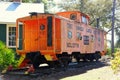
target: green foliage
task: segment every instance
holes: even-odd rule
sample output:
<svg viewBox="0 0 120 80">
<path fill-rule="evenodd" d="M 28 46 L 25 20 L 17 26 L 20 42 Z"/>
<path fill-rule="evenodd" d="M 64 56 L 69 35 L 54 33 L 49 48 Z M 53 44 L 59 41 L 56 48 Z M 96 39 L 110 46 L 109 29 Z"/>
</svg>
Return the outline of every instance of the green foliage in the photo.
<svg viewBox="0 0 120 80">
<path fill-rule="evenodd" d="M 114 55 L 113 61 L 112 59 L 111 62 L 111 67 L 114 71 L 116 74 L 119 70 L 120 72 L 120 50 L 118 50 Z"/>
<path fill-rule="evenodd" d="M 32 3 L 36 1 L 34 0 L 22 0 L 22 2 L 26 3 L 30 3 L 31 2 Z"/>
<path fill-rule="evenodd" d="M 107 50 L 107 55 L 110 55 L 111 57 L 111 49 L 109 47 Z"/>
<path fill-rule="evenodd" d="M 108 48 L 107 51 L 107 55 L 111 56 L 111 48 Z M 116 53 L 118 49 L 119 48 L 114 48 L 114 52 Z"/>
<path fill-rule="evenodd" d="M 16 63 L 15 60 L 15 53 L 12 49 L 8 49 L 2 41 L 0 41 L 0 70 L 7 68 L 9 65 L 14 65 L 14 67 Z"/>
</svg>

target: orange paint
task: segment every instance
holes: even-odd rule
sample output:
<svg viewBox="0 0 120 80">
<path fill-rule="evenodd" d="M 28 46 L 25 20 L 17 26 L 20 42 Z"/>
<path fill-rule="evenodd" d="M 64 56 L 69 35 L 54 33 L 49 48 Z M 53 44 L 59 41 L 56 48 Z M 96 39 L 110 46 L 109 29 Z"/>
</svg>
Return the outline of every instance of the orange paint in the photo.
<svg viewBox="0 0 120 80">
<path fill-rule="evenodd" d="M 29 52 L 33 52 L 40 51 L 42 55 L 44 55 L 48 54 L 52 56 L 54 60 L 57 60 L 56 55 L 57 54 L 62 54 L 62 52 L 67 52 L 70 54 L 72 54 L 72 52 L 80 52 L 81 54 L 90 53 L 96 53 L 94 52 L 99 51 L 101 52 L 105 50 L 104 43 L 105 45 L 104 36 L 106 36 L 104 31 L 96 28 L 91 27 L 88 23 L 89 23 L 89 16 L 85 14 L 78 11 L 70 11 L 66 12 L 61 12 L 54 14 L 56 15 L 50 14 L 37 14 L 37 16 L 29 16 L 17 19 L 17 33 L 16 31 L 17 42 L 18 44 L 19 37 L 19 27 L 18 23 L 21 22 L 23 26 L 22 38 L 22 48 L 21 50 L 17 48 L 17 53 L 20 54 L 25 54 Z M 86 17 L 86 22 L 85 24 L 82 20 L 82 16 Z M 47 30 L 51 28 L 47 26 L 49 25 L 53 25 L 50 27 L 52 28 L 50 34 L 47 34 L 50 32 Z M 52 19 L 48 19 L 48 17 L 51 17 Z M 77 36 L 80 35 L 80 37 Z M 50 38 L 49 40 L 47 39 Z M 49 20 L 49 24 L 48 21 Z M 18 46 L 20 45 L 16 45 Z"/>
</svg>

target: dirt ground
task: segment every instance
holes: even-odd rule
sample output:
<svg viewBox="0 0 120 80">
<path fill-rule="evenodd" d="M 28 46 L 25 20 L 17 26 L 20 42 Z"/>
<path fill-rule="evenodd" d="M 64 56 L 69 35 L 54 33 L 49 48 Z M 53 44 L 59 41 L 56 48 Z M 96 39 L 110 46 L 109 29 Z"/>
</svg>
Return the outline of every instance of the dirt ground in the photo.
<svg viewBox="0 0 120 80">
<path fill-rule="evenodd" d="M 88 67 L 84 68 L 75 70 L 73 69 L 74 70 L 62 71 L 55 74 L 47 75 L 35 77 L 25 76 L 20 76 L 16 75 L 18 76 L 13 75 L 9 76 L 11 75 L 3 75 L 5 76 L 1 75 L 0 77 L 2 78 L 0 80 L 120 80 L 120 73 L 118 74 L 114 74 L 110 67 L 111 66 L 105 66 L 101 67 L 98 68 L 92 69 L 86 71 L 84 70 Z"/>
<path fill-rule="evenodd" d="M 99 63 L 95 65 L 93 65 L 77 68 L 72 68 L 65 71 L 63 71 L 52 73 L 48 75 L 47 74 L 43 76 L 28 76 L 12 75 L 0 75 L 0 80 L 120 80 L 120 73 L 116 74 L 114 74 L 114 73 L 110 67 L 109 62 L 108 62 L 104 64 L 103 63 Z"/>
</svg>

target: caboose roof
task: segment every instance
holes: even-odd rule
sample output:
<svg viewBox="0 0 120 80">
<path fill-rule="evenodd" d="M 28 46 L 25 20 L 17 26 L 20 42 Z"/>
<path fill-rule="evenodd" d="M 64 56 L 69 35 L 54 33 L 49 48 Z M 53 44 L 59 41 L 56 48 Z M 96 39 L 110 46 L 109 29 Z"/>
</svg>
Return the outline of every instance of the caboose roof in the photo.
<svg viewBox="0 0 120 80">
<path fill-rule="evenodd" d="M 68 19 L 71 20 L 68 18 L 70 14 L 75 13 L 78 15 L 81 15 L 79 16 L 83 15 L 87 17 L 89 20 L 89 16 L 88 15 L 83 13 L 79 11 L 67 11 L 63 12 L 59 12 L 55 14 L 45 13 L 36 13 L 38 18 L 41 16 L 47 16 L 52 15 L 50 16 L 55 15 L 58 17 L 59 16 L 61 18 Z M 29 16 L 27 16 L 19 18 L 19 20 L 24 20 L 31 19 L 31 18 L 30 14 Z M 81 17 L 78 17 L 78 21 L 79 19 Z M 34 13 L 33 12 L 33 14 L 34 14 Z M 32 19 L 33 19 L 33 18 L 32 17 Z"/>
<path fill-rule="evenodd" d="M 76 13 L 77 14 L 86 16 L 89 20 L 90 19 L 89 15 L 86 14 L 79 11 L 67 11 L 63 12 L 59 12 L 55 14 L 62 16 L 67 17 L 71 14 Z"/>
<path fill-rule="evenodd" d="M 23 17 L 29 15 L 28 13 L 31 12 L 37 12 L 41 13 L 42 12 L 43 14 L 44 10 L 44 4 L 42 3 L 22 3 L 8 2 L 0 2 L 0 23 L 15 23 L 17 18 Z"/>
<path fill-rule="evenodd" d="M 20 21 L 21 21 L 33 19 L 40 18 L 42 15 L 42 17 L 45 16 L 43 17 L 49 16 L 53 16 L 55 14 L 45 13 L 40 13 L 36 12 L 32 12 L 30 13 L 28 14 L 30 15 L 23 17 L 17 19 Z M 32 18 L 31 19 L 31 17 L 32 17 Z"/>
</svg>

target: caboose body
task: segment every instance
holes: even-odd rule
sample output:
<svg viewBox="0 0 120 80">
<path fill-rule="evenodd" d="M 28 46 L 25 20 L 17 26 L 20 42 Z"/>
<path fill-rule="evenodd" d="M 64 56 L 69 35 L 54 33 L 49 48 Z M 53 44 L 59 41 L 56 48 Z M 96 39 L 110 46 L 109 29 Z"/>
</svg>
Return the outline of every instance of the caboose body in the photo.
<svg viewBox="0 0 120 80">
<path fill-rule="evenodd" d="M 65 64 L 69 62 L 75 57 L 78 62 L 80 59 L 92 61 L 95 59 L 96 60 L 100 59 L 101 53 L 104 53 L 106 48 L 105 45 L 106 32 L 102 30 L 95 28 L 91 27 L 88 23 L 89 23 L 89 16 L 85 14 L 78 11 L 69 11 L 67 12 L 60 12 L 55 14 L 39 13 L 31 13 L 31 15 L 29 16 L 17 19 L 17 26 L 16 37 L 17 41 L 16 43 L 17 45 L 16 50 L 17 52 L 21 57 L 19 61 L 19 67 L 24 67 L 26 64 L 31 63 L 36 67 L 43 63 L 48 63 L 50 66 L 50 62 L 59 61 L 65 63 Z"/>
</svg>

